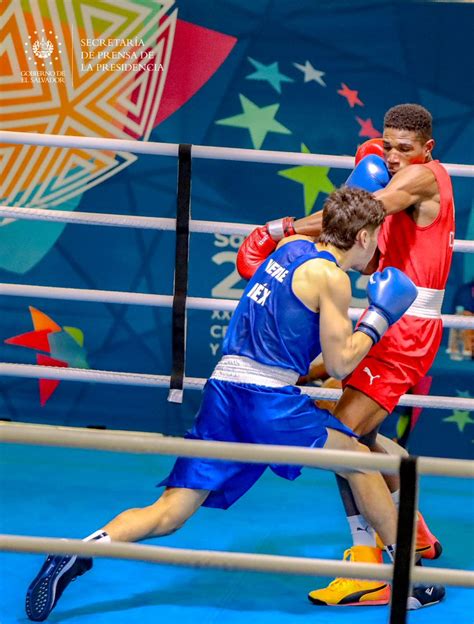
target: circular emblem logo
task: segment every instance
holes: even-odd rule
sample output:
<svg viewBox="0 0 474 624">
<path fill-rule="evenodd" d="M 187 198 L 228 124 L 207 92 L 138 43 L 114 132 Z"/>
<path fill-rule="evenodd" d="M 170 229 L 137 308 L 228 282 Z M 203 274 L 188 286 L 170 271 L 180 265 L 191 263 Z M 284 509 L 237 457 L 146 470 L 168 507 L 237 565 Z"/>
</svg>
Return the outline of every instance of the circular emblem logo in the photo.
<svg viewBox="0 0 474 624">
<path fill-rule="evenodd" d="M 40 40 L 36 40 L 33 44 L 32 48 L 35 55 L 39 58 L 44 59 L 48 58 L 52 55 L 54 48 L 53 44 L 48 40 L 47 41 L 44 37 Z"/>
</svg>

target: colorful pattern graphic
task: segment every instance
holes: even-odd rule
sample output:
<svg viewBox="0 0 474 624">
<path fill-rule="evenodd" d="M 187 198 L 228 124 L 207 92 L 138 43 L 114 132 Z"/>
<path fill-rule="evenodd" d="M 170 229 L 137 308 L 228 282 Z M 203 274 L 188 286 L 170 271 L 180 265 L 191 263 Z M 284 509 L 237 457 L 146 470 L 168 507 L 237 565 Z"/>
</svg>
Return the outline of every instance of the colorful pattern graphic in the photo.
<svg viewBox="0 0 474 624">
<path fill-rule="evenodd" d="M 106 11 L 89 1 L 50 0 L 42 4 L 41 14 L 36 3 L 29 4 L 31 12 L 24 11 L 20 3 L 11 2 L 4 6 L 2 18 L 3 38 L 11 43 L 6 49 L 7 74 L 3 88 L 2 129 L 48 133 L 123 138 L 148 138 L 154 125 L 168 71 L 178 11 L 169 12 L 174 0 L 166 0 L 160 4 L 153 2 L 122 2 L 118 6 L 108 2 Z M 5 175 L 3 201 L 9 205 L 55 206 L 105 180 L 137 159 L 134 155 L 120 152 L 114 153 L 103 150 L 44 148 L 19 146 L 3 148 L 1 155 Z M 29 46 L 45 40 L 57 49 L 48 59 L 37 58 Z M 153 62 L 154 68 L 146 71 L 144 60 Z"/>
<path fill-rule="evenodd" d="M 2 129 L 78 134 L 203 145 L 328 154 L 353 155 L 358 143 L 381 133 L 384 111 L 397 102 L 419 102 L 433 111 L 437 157 L 446 162 L 470 162 L 474 124 L 471 90 L 466 88 L 465 58 L 470 58 L 469 3 L 409 1 L 409 21 L 406 3 L 308 2 L 276 2 L 161 0 L 3 0 L 0 4 Z M 104 228 L 5 220 L 0 225 L 0 282 L 167 294 L 172 293 L 175 250 L 173 233 L 122 228 Z M 2 145 L 1 197 L 4 204 L 173 218 L 176 204 L 176 159 L 139 157 L 131 162 L 123 154 Z M 287 214 L 297 217 L 321 209 L 328 191 L 344 182 L 348 173 L 341 169 L 197 159 L 193 161 L 192 218 L 216 222 L 261 223 Z M 83 383 L 62 383 L 44 410 L 26 389 L 37 389 L 30 381 L 4 376 L 0 382 L 0 400 L 3 417 L 67 424 L 136 428 L 182 436 L 199 404 L 199 393 L 189 392 L 179 410 L 167 403 L 165 390 Z M 83 302 L 36 301 L 58 323 L 81 327 L 87 334 L 87 360 L 94 369 L 153 374 L 170 373 L 171 310 L 141 306 Z M 191 296 L 236 298 L 245 287 L 235 269 L 235 257 L 242 236 L 193 234 L 190 251 L 189 292 Z M 409 442 L 414 454 L 472 456 L 473 425 L 461 414 L 425 409 Z M 187 376 L 210 376 L 230 320 L 229 312 L 188 311 Z M 470 389 L 469 362 L 445 358 L 444 344 L 433 369 L 432 394 L 453 395 L 453 388 Z M 455 178 L 457 238 L 473 238 L 472 181 Z M 470 254 L 455 254 L 443 312 L 453 313 L 454 292 L 473 277 Z M 22 313 L 25 299 L 3 297 L 2 339 L 27 332 Z M 106 58 L 105 54 L 147 54 L 146 61 L 159 66 L 154 77 L 147 70 L 107 71 L 98 65 L 124 65 L 130 58 Z M 48 334 L 37 354 L 63 362 L 74 361 L 62 351 L 54 351 L 54 339 L 71 338 L 65 329 Z M 37 362 L 31 350 L 3 343 L 2 362 Z M 352 274 L 353 305 L 363 303 L 367 278 Z M 415 410 L 403 410 L 409 417 L 399 422 L 399 435 L 407 435 L 416 418 Z M 44 83 L 20 72 L 53 71 Z M 102 44 L 92 39 L 133 39 L 132 43 Z"/>
<path fill-rule="evenodd" d="M 30 306 L 29 310 L 31 315 L 34 331 L 21 334 L 5 340 L 6 344 L 15 345 L 47 353 L 37 353 L 36 360 L 39 365 L 60 367 L 89 368 L 86 358 L 86 352 L 84 348 L 84 336 L 81 329 L 74 327 L 62 327 L 44 313 Z M 40 379 L 39 384 L 40 399 L 41 407 L 45 405 L 59 385 L 60 380 Z"/>
<path fill-rule="evenodd" d="M 1 129 L 52 134 L 147 140 L 155 127 L 192 97 L 219 67 L 235 44 L 235 38 L 177 20 L 178 10 L 173 7 L 175 0 L 105 1 L 98 3 L 91 0 L 27 0 L 20 2 L 10 0 L 0 5 L 0 27 L 3 44 L 1 57 L 2 79 L 0 95 L 2 108 Z M 50 148 L 24 145 L 2 145 L 0 152 L 2 175 L 0 201 L 7 205 L 71 210 L 77 206 L 84 192 L 115 175 L 137 160 L 136 155 L 118 151 Z M 0 267 L 23 274 L 37 263 L 54 244 L 64 228 L 47 223 L 45 238 L 39 237 L 27 261 L 16 257 L 15 248 L 23 248 L 25 239 L 31 239 L 32 223 L 21 222 L 11 231 L 0 230 L 0 237 L 8 239 L 0 258 Z M 12 225 L 13 219 L 1 222 L 2 228 Z"/>
</svg>

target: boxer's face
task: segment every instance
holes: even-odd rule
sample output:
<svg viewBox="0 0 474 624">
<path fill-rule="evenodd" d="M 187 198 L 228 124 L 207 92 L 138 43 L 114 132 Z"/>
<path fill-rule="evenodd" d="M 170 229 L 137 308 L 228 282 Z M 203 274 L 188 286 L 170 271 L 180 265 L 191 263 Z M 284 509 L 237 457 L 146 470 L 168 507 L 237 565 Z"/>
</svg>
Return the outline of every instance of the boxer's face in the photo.
<svg viewBox="0 0 474 624">
<path fill-rule="evenodd" d="M 376 250 L 381 226 L 377 226 L 376 228 L 365 228 L 360 231 L 357 238 L 359 244 L 360 254 L 352 268 L 359 271 L 363 271 L 372 258 Z"/>
<path fill-rule="evenodd" d="M 434 144 L 433 138 L 425 142 L 415 131 L 402 130 L 388 127 L 384 129 L 383 140 L 384 157 L 391 175 L 411 164 L 420 164 L 429 161 Z"/>
<path fill-rule="evenodd" d="M 364 268 L 372 258 L 377 248 L 378 242 L 378 237 L 380 232 L 381 226 L 377 226 L 377 227 L 373 229 L 368 231 L 368 238 L 367 247 L 365 252 L 364 263 L 365 261 Z"/>
</svg>

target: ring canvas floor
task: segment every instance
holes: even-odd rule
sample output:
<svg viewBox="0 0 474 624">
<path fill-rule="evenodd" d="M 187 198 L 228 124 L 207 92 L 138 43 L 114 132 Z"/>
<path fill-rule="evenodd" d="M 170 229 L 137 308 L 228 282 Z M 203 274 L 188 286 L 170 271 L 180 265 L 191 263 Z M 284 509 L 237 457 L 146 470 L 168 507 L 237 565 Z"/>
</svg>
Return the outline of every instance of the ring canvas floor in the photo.
<svg viewBox="0 0 474 624">
<path fill-rule="evenodd" d="M 160 622 L 179 624 L 294 624 L 387 624 L 389 616 L 388 607 L 315 607 L 306 599 L 307 591 L 326 585 L 329 578 L 196 569 L 108 559 L 95 559 L 93 570 L 70 585 L 47 622 L 74 624 L 156 624 Z M 10 534 L 79 538 L 89 534 L 123 509 L 149 504 L 160 492 L 154 487 L 172 465 L 173 458 L 17 445 L 2 445 L 0 460 L 0 532 Z M 202 509 L 176 534 L 149 543 L 185 548 L 223 550 L 338 559 L 349 544 L 347 527 L 332 474 L 307 468 L 298 480 L 291 483 L 280 479 L 268 471 L 257 485 L 233 507 L 226 511 Z M 441 559 L 427 564 L 448 568 L 472 569 L 474 558 L 472 523 L 474 508 L 474 481 L 448 478 L 423 477 L 420 488 L 420 507 L 445 549 Z M 29 623 L 24 612 L 24 592 L 45 558 L 41 555 L 0 553 L 0 624 Z M 443 604 L 408 614 L 409 624 L 445 624 L 450 620 L 460 624 L 472 624 L 474 620 L 474 591 L 449 586 Z"/>
</svg>

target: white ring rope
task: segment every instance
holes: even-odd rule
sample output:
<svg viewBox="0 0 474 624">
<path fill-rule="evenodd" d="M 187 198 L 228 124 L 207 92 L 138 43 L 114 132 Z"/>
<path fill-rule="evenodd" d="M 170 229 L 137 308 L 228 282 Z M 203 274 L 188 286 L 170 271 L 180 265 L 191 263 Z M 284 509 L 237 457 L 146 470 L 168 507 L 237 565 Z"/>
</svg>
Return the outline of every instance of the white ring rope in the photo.
<svg viewBox="0 0 474 624">
<path fill-rule="evenodd" d="M 0 142 L 8 144 L 23 144 L 53 147 L 108 150 L 116 152 L 123 152 L 178 157 L 178 144 L 103 138 L 45 134 L 10 131 L 0 131 Z M 295 152 L 287 152 L 221 147 L 192 145 L 192 157 L 197 158 L 280 164 L 316 166 L 327 166 L 335 168 L 350 169 L 354 167 L 354 157 L 314 154 Z M 443 165 L 452 176 L 474 177 L 474 165 L 450 164 Z"/>
<path fill-rule="evenodd" d="M 130 431 L 97 430 L 85 428 L 0 422 L 0 441 L 4 443 L 28 444 L 143 454 L 155 454 L 186 457 L 202 457 L 251 463 L 279 464 L 305 466 L 330 470 L 358 470 L 379 471 L 385 474 L 399 474 L 401 456 L 378 453 L 365 453 L 293 446 L 207 441 L 165 436 L 160 434 Z M 443 476 L 461 478 L 474 478 L 474 462 L 469 460 L 428 457 L 417 457 L 417 470 L 420 475 Z"/>
<path fill-rule="evenodd" d="M 170 376 L 87 369 L 69 368 L 0 362 L 0 375 L 17 377 L 105 383 L 122 385 L 164 388 L 169 388 Z M 401 397 L 398 405 L 414 407 L 421 407 L 433 409 L 454 409 L 470 411 L 474 411 L 474 399 L 461 397 L 412 395 L 406 394 Z M 341 390 L 324 388 L 301 387 L 302 392 L 315 399 L 337 400 L 342 394 Z M 207 380 L 203 378 L 184 377 L 184 389 L 201 390 L 204 386 Z"/>
<path fill-rule="evenodd" d="M 97 213 L 16 207 L 0 206 L 0 217 L 8 218 L 88 225 L 94 225 L 172 231 L 176 231 L 176 219 L 163 217 L 151 217 L 113 214 L 109 213 Z M 218 233 L 236 235 L 247 235 L 258 226 L 251 224 L 243 224 L 228 222 L 216 222 L 197 220 L 190 220 L 190 232 L 214 234 Z M 471 241 L 456 241 L 462 243 Z"/>
<path fill-rule="evenodd" d="M 122 291 L 94 290 L 87 289 L 69 288 L 4 283 L 0 283 L 0 295 L 9 296 L 34 297 L 52 299 L 106 303 L 139 305 L 172 308 L 174 298 L 170 295 L 163 295 L 144 293 L 137 293 Z M 209 310 L 234 311 L 238 303 L 238 300 L 213 298 L 187 297 L 186 304 L 188 309 L 199 310 Z M 441 315 L 444 328 L 474 329 L 474 316 L 452 315 Z M 349 308 L 349 315 L 352 320 L 358 320 L 363 312 L 363 308 Z"/>
<path fill-rule="evenodd" d="M 99 431 L 42 425 L 11 424 L 0 423 L 0 438 L 2 442 L 52 445 L 57 446 L 143 453 L 155 453 L 193 457 L 209 457 L 259 463 L 281 463 L 337 469 L 352 467 L 358 469 L 383 469 L 385 473 L 395 474 L 399 471 L 400 457 L 395 456 L 292 447 L 215 442 L 169 438 L 156 434 L 122 431 Z M 105 544 L 75 540 L 63 540 L 0 535 L 0 549 L 13 552 L 30 552 L 76 554 L 131 559 L 165 564 L 277 573 L 345 576 L 356 574 L 358 578 L 373 578 L 391 580 L 394 566 L 347 563 L 338 561 L 215 551 L 200 551 L 117 543 Z M 420 457 L 418 461 L 418 474 L 425 474 L 474 478 L 474 464 L 468 461 Z M 431 570 L 415 568 L 412 575 L 413 582 L 440 583 L 470 587 L 474 586 L 474 573 L 469 571 L 442 569 Z"/>
<path fill-rule="evenodd" d="M 190 551 L 122 543 L 103 544 L 78 541 L 22 537 L 3 535 L 0 539 L 0 549 L 8 551 L 81 554 L 151 561 L 170 564 L 259 571 L 338 576 L 347 576 L 349 565 L 353 575 L 356 566 L 358 578 L 378 578 L 388 580 L 392 578 L 393 566 L 338 562 L 323 560 L 212 551 Z M 85 137 L 48 135 L 6 131 L 1 131 L 0 140 L 6 143 L 107 150 L 178 157 L 178 144 L 171 144 Z M 192 146 L 193 158 L 200 158 L 281 164 L 321 165 L 336 168 L 353 168 L 354 157 L 348 157 L 245 149 Z M 169 376 L 164 384 L 156 383 L 161 377 L 112 373 L 105 371 L 88 371 L 37 366 L 0 364 L 0 374 L 17 374 L 22 370 L 22 376 L 50 378 L 85 379 L 84 373 L 93 373 L 96 381 L 120 377 L 122 384 L 124 379 L 141 381 L 140 385 L 169 385 Z M 171 219 L 163 226 L 165 220 L 159 220 L 145 217 L 125 218 L 121 216 L 113 223 L 116 215 L 93 215 L 57 213 L 46 211 L 48 220 L 57 215 L 76 223 L 90 223 L 119 226 L 140 227 L 159 229 L 175 229 L 175 220 Z M 440 583 L 474 587 L 474 573 L 468 571 L 412 567 L 411 575 L 414 582 Z M 292 462 L 300 465 L 306 451 L 315 456 L 315 449 L 280 447 L 262 447 L 258 445 L 232 445 L 240 447 L 250 446 L 251 456 L 244 461 L 253 461 L 257 451 L 286 453 L 297 452 L 299 457 Z M 450 175 L 474 177 L 474 165 L 444 164 Z M 0 216 L 16 218 L 45 219 L 43 215 L 21 208 L 22 215 L 7 211 L 13 209 L 3 208 Z M 423 461 L 460 463 L 464 460 L 438 460 L 434 458 L 418 458 L 419 473 L 423 474 Z M 470 241 L 458 241 L 457 250 L 471 251 Z M 371 460 L 400 460 L 395 457 L 370 455 Z M 292 463 L 287 459 L 272 457 L 267 463 Z M 4 442 L 7 429 L 12 426 L 1 423 L 0 430 Z M 472 462 L 466 462 L 470 469 L 461 476 L 474 476 Z M 240 231 L 222 231 L 226 224 L 221 224 L 218 233 L 247 233 Z M 194 444 L 199 441 L 180 440 L 179 444 Z M 343 453 L 345 462 L 351 462 L 350 453 Z M 420 397 L 441 401 L 449 397 Z M 450 408 L 459 400 L 449 398 Z M 163 443 L 165 439 L 157 435 L 156 443 Z M 227 445 L 231 443 L 202 443 L 198 444 Z M 144 297 L 160 297 L 156 295 L 141 295 L 144 305 Z M 338 453 L 318 449 L 318 453 Z M 77 289 L 53 289 L 72 292 Z M 127 443 L 133 435 L 127 432 Z M 310 395 L 323 389 L 308 391 Z M 122 296 L 126 293 L 116 293 L 111 296 Z M 193 223 L 190 231 L 210 231 L 193 229 Z M 89 432 L 103 436 L 103 432 Z M 136 297 L 140 293 L 127 293 Z M 162 305 L 157 303 L 146 305 Z"/>
<path fill-rule="evenodd" d="M 171 565 L 189 566 L 201 568 L 215 568 L 228 571 L 235 570 L 258 572 L 341 577 L 354 576 L 358 578 L 392 580 L 394 566 L 385 564 L 371 564 L 320 559 L 258 554 L 174 548 L 117 542 L 107 543 L 92 541 L 86 542 L 77 540 L 5 535 L 0 535 L 0 550 L 11 552 L 69 554 L 143 561 Z M 474 572 L 466 570 L 439 568 L 429 568 L 414 566 L 411 572 L 412 582 L 474 587 Z"/>
<path fill-rule="evenodd" d="M 96 225 L 114 227 L 123 227 L 169 231 L 176 231 L 176 219 L 170 218 L 150 217 L 104 213 L 100 213 L 54 210 L 35 208 L 0 206 L 0 218 L 9 218 L 86 225 Z M 191 232 L 213 234 L 248 235 L 259 225 L 227 222 L 217 222 L 191 219 L 189 225 Z M 454 252 L 474 253 L 474 241 L 455 239 L 454 244 Z"/>
</svg>

